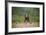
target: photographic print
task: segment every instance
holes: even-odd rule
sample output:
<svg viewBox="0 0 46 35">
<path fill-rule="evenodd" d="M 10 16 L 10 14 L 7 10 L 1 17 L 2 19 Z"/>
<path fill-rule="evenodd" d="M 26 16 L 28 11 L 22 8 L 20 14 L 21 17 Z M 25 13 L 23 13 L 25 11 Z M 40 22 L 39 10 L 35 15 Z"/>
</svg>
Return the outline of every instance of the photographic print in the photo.
<svg viewBox="0 0 46 35">
<path fill-rule="evenodd" d="M 10 1 L 9 3 L 8 1 L 7 8 L 7 12 L 8 18 L 7 16 L 8 20 L 8 24 L 7 22 L 8 26 L 8 33 L 25 33 L 23 32 L 28 33 L 26 32 L 31 33 L 40 32 L 44 32 L 44 11 L 43 13 L 44 9 L 44 3 L 32 2 L 27 2 L 15 1 Z"/>
<path fill-rule="evenodd" d="M 39 26 L 40 17 L 39 19 L 40 15 L 39 10 L 40 12 L 39 8 L 35 8 L 31 7 L 33 8 L 29 7 L 12 7 L 12 28 L 26 28 L 35 27 L 39 27 Z"/>
</svg>

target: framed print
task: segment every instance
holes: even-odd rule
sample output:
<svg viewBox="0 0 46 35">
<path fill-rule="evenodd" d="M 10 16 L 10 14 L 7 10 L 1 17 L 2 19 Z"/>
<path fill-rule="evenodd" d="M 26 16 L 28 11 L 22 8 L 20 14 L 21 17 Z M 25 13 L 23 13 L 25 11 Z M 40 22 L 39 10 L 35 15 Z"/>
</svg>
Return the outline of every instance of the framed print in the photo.
<svg viewBox="0 0 46 35">
<path fill-rule="evenodd" d="M 18 1 L 8 1 L 7 3 L 6 1 L 6 6 L 5 11 L 6 9 L 6 14 L 5 12 L 6 18 L 5 17 L 6 21 L 6 26 L 5 24 L 6 28 L 6 32 L 10 34 L 14 34 L 23 33 L 35 33 L 44 32 L 44 3 L 42 2 L 30 2 Z"/>
</svg>

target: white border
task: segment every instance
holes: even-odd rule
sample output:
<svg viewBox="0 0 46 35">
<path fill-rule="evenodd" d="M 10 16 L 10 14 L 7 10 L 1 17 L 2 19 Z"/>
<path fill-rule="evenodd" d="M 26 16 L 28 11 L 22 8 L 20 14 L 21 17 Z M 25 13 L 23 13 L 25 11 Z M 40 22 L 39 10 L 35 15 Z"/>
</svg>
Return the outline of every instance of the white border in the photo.
<svg viewBox="0 0 46 35">
<path fill-rule="evenodd" d="M 43 21 L 42 17 L 43 19 L 43 5 L 40 5 L 28 4 L 16 3 L 8 3 L 8 32 L 16 32 L 27 31 L 35 31 L 42 30 L 43 26 L 43 22 L 41 21 Z M 11 25 L 12 21 L 12 18 L 11 20 L 12 16 L 12 7 L 31 7 L 36 8 L 40 8 L 40 27 L 30 28 L 12 28 L 12 23 Z"/>
</svg>

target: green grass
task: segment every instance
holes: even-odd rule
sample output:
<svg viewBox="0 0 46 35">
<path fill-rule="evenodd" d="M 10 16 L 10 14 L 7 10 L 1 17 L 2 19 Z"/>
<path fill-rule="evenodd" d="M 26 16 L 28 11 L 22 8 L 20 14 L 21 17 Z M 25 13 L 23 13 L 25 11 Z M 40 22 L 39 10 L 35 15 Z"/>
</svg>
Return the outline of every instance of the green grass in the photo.
<svg viewBox="0 0 46 35">
<path fill-rule="evenodd" d="M 13 21 L 18 22 L 21 23 L 19 22 L 24 22 L 24 17 L 22 16 L 17 15 L 13 15 L 12 20 Z"/>
<path fill-rule="evenodd" d="M 25 18 L 24 16 L 14 15 L 13 14 L 12 21 L 13 22 L 17 22 L 15 23 L 19 22 L 18 23 L 24 22 Z M 36 17 L 32 17 L 28 20 L 30 20 L 30 22 L 39 22 L 39 17 L 35 16 Z"/>
</svg>

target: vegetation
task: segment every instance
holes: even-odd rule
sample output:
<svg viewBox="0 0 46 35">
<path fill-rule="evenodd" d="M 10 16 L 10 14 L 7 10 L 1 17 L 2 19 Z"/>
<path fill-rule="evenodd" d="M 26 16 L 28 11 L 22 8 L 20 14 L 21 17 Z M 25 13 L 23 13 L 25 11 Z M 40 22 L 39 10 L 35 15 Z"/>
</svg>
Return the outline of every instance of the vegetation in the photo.
<svg viewBox="0 0 46 35">
<path fill-rule="evenodd" d="M 29 16 L 30 22 L 39 22 L 39 14 L 41 14 L 39 13 L 39 8 L 30 8 L 30 7 L 12 7 L 12 22 L 24 22 L 26 13 Z M 29 15 L 30 15 L 30 16 Z"/>
</svg>

